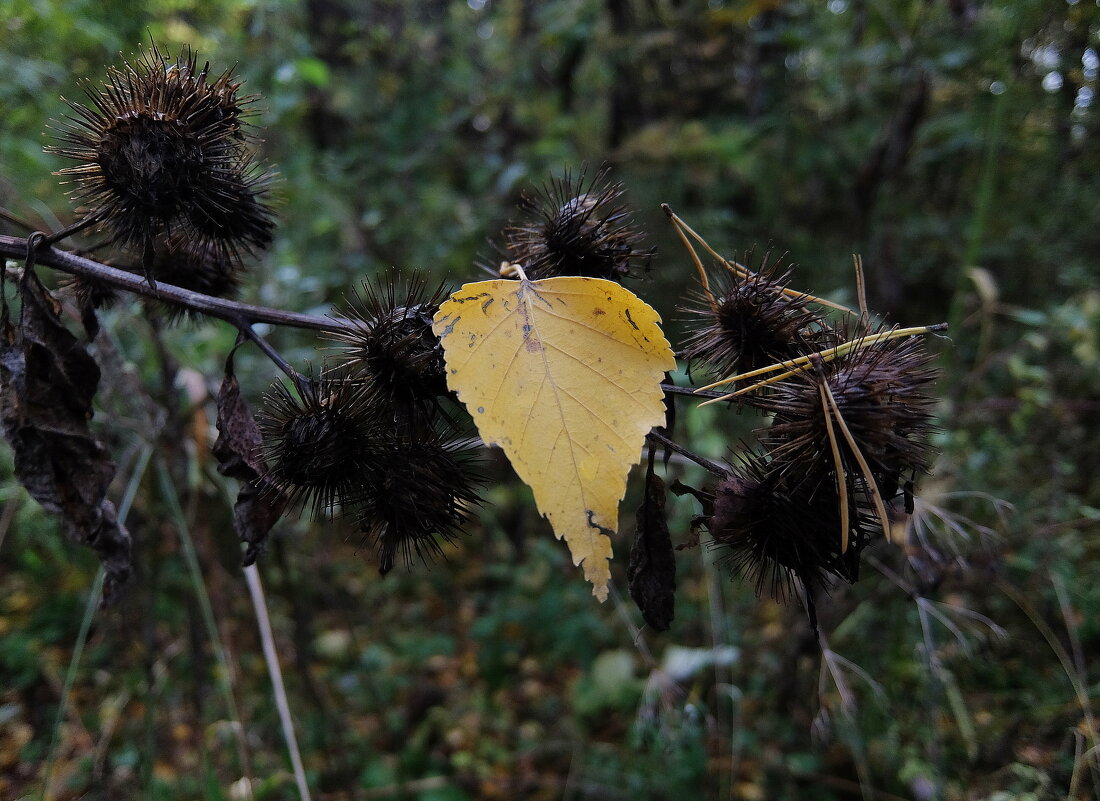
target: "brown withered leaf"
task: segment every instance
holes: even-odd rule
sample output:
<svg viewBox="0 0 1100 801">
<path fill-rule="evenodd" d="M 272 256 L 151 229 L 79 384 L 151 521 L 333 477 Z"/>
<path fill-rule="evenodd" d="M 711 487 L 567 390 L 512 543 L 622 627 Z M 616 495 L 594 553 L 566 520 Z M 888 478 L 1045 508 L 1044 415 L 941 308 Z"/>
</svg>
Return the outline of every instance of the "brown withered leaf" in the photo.
<svg viewBox="0 0 1100 801">
<path fill-rule="evenodd" d="M 640 610 L 646 623 L 658 631 L 667 631 L 674 617 L 675 584 L 675 557 L 665 513 L 666 493 L 664 483 L 654 471 L 652 457 L 647 468 L 644 500 L 637 511 L 637 527 L 627 570 L 630 595 Z"/>
<path fill-rule="evenodd" d="M 285 499 L 273 489 L 262 487 L 263 464 L 261 454 L 262 437 L 246 402 L 240 393 L 240 386 L 233 371 L 233 352 L 226 361 L 226 371 L 217 398 L 217 427 L 220 435 L 211 450 L 219 463 L 219 472 L 240 482 L 240 489 L 234 507 L 234 526 L 241 541 L 247 546 L 241 562 L 245 566 L 253 564 L 263 549 L 268 534 L 285 509 Z"/>
<path fill-rule="evenodd" d="M 221 474 L 244 481 L 252 480 L 264 471 L 260 455 L 262 437 L 246 402 L 241 395 L 239 383 L 232 368 L 232 353 L 227 361 L 225 374 L 217 396 L 217 418 L 216 423 L 219 435 L 211 450 L 219 462 L 218 470 Z"/>
<path fill-rule="evenodd" d="M 117 520 L 114 506 L 105 496 L 116 469 L 103 445 L 91 435 L 88 423 L 93 414 L 92 402 L 101 376 L 98 365 L 60 320 L 58 304 L 32 272 L 22 281 L 22 309 L 18 328 L 5 319 L 0 332 L 0 412 L 5 436 L 13 449 L 16 475 L 25 488 L 47 511 L 60 515 L 66 537 L 95 549 L 105 569 L 104 602 L 108 602 L 132 574 L 132 543 L 129 533 Z"/>
</svg>

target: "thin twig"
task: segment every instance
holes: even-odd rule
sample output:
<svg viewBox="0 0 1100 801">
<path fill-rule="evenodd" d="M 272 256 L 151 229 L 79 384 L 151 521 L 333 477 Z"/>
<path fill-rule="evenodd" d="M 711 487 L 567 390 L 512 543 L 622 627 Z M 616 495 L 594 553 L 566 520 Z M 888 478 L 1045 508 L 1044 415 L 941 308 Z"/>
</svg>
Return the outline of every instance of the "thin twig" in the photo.
<svg viewBox="0 0 1100 801">
<path fill-rule="evenodd" d="M 702 397 L 713 398 L 717 399 L 726 397 L 727 393 L 716 391 L 694 389 L 690 387 L 681 387 L 673 384 L 665 383 L 661 383 L 661 389 L 667 394 L 689 396 L 696 398 Z"/>
<path fill-rule="evenodd" d="M 667 449 L 683 456 L 701 466 L 717 476 L 724 478 L 729 474 L 729 468 L 699 455 L 680 445 L 655 428 L 651 430 L 647 436 L 663 445 Z"/>
<path fill-rule="evenodd" d="M 41 245 L 51 245 L 69 237 L 95 224 L 100 221 L 101 215 L 97 212 L 93 212 L 86 217 L 53 233 L 47 234 Z"/>
<path fill-rule="evenodd" d="M 255 331 L 248 323 L 243 323 L 238 326 L 240 335 L 251 341 L 294 382 L 299 391 L 304 391 L 303 386 L 304 377 L 287 362 L 269 342 Z"/>
<path fill-rule="evenodd" d="M 218 298 L 160 282 L 152 288 L 143 276 L 124 271 L 78 255 L 41 244 L 36 249 L 36 263 L 67 273 L 91 278 L 100 282 L 147 298 L 171 302 L 193 311 L 238 325 L 242 321 L 252 324 L 263 323 L 297 328 L 338 332 L 352 330 L 353 326 L 349 321 L 337 318 L 291 312 Z M 28 239 L 0 235 L 0 258 L 23 259 L 27 256 Z"/>
</svg>

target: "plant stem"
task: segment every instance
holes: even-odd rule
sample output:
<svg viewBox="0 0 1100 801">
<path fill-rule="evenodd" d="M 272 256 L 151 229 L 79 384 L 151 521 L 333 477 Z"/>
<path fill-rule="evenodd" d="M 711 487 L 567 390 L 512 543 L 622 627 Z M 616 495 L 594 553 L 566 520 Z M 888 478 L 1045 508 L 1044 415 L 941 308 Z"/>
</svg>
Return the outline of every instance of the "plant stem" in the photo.
<svg viewBox="0 0 1100 801">
<path fill-rule="evenodd" d="M 698 389 L 694 389 L 690 387 L 681 387 L 677 385 L 668 383 L 661 383 L 661 389 L 667 394 L 689 396 L 695 399 L 702 397 L 707 398 L 725 398 L 729 394 L 717 391 Z"/>
<path fill-rule="evenodd" d="M 54 233 L 46 235 L 42 245 L 51 245 L 77 233 L 99 222 L 100 215 L 94 212 L 86 217 Z"/>
<path fill-rule="evenodd" d="M 168 508 L 169 517 L 175 525 L 181 548 L 211 646 L 220 670 L 217 684 L 222 695 L 234 729 L 240 768 L 246 781 L 245 792 L 247 799 L 252 799 L 252 775 L 242 719 L 237 706 L 232 684 L 233 673 L 218 627 L 186 516 L 180 503 L 179 497 L 164 459 L 158 459 L 156 468 L 162 499 Z"/>
<path fill-rule="evenodd" d="M 241 337 L 251 341 L 290 378 L 300 392 L 304 392 L 304 377 L 286 361 L 277 350 L 253 329 L 251 325 L 245 322 L 238 322 L 238 329 Z"/>
<path fill-rule="evenodd" d="M 727 468 L 717 463 L 699 455 L 675 442 L 657 429 L 653 429 L 648 433 L 647 437 L 658 442 L 668 450 L 675 452 L 703 467 L 716 476 L 724 478 L 729 472 Z"/>
<path fill-rule="evenodd" d="M 11 224 L 29 231 L 35 230 L 35 226 L 32 225 L 27 221 L 19 217 L 6 208 L 0 207 L 0 219 L 8 222 Z"/>
<path fill-rule="evenodd" d="M 159 282 L 153 287 L 140 275 L 124 271 L 66 251 L 58 250 L 43 244 L 36 249 L 36 263 L 67 273 L 81 276 L 152 299 L 172 302 L 193 311 L 230 322 L 239 327 L 242 321 L 249 324 L 262 323 L 298 328 L 338 332 L 348 330 L 353 326 L 343 319 L 291 312 L 218 298 Z M 22 260 L 27 256 L 28 239 L 0 235 L 0 257 Z"/>
<path fill-rule="evenodd" d="M 261 636 L 262 648 L 273 688 L 275 702 L 289 754 L 300 798 L 304 801 L 310 801 L 311 797 L 294 729 L 291 715 L 265 598 L 259 573 L 256 565 L 252 564 L 243 569 Z"/>
<path fill-rule="evenodd" d="M 105 569 L 101 566 L 98 570 L 87 601 L 73 653 L 66 673 L 63 687 L 55 718 L 43 776 L 43 801 L 50 801 L 55 797 L 51 783 L 53 767 L 57 757 L 56 751 L 61 734 L 61 729 L 69 709 L 69 702 L 79 666 L 95 612 L 99 605 L 105 576 Z"/>
</svg>

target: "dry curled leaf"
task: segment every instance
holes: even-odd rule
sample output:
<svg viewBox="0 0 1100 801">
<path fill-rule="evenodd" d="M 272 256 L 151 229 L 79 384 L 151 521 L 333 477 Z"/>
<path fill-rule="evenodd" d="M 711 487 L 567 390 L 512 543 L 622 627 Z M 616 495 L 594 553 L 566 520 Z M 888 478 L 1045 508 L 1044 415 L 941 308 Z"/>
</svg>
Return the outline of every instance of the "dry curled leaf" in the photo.
<svg viewBox="0 0 1100 801">
<path fill-rule="evenodd" d="M 532 488 L 539 511 L 549 520 L 557 536 L 566 540 L 575 564 L 581 564 L 597 598 L 606 600 L 612 552 L 609 534 L 617 529 L 618 505 L 624 494 L 629 467 L 637 463 L 647 432 L 665 422 L 661 376 L 675 366 L 675 358 L 659 326 L 660 316 L 636 296 L 613 281 L 579 277 L 559 277 L 533 281 L 498 280 L 467 284 L 441 306 L 432 326 L 444 349 L 448 383 L 468 409 L 484 441 L 503 447 L 519 477 Z"/>
<path fill-rule="evenodd" d="M 266 491 L 261 487 L 260 478 L 264 471 L 261 453 L 262 438 L 258 427 L 245 400 L 241 397 L 239 384 L 233 371 L 231 354 L 226 363 L 226 371 L 217 398 L 217 427 L 219 435 L 212 449 L 221 474 L 240 480 L 240 489 L 234 507 L 234 525 L 240 540 L 247 546 L 242 562 L 244 566 L 252 565 L 262 550 L 268 534 L 281 515 L 285 505 L 285 499 L 274 490 Z"/>
<path fill-rule="evenodd" d="M 21 283 L 22 306 L 20 324 L 17 328 L 5 319 L 0 334 L 0 412 L 5 436 L 13 449 L 16 475 L 25 488 L 47 511 L 60 515 L 65 536 L 95 549 L 105 569 L 104 601 L 108 601 L 132 573 L 131 539 L 127 530 L 117 521 L 115 508 L 105 495 L 116 470 L 104 446 L 92 436 L 88 425 L 93 413 L 92 403 L 101 375 L 97 364 L 60 320 L 57 303 L 32 273 Z"/>
<path fill-rule="evenodd" d="M 658 631 L 667 631 L 674 617 L 675 583 L 675 555 L 665 514 L 666 492 L 664 482 L 654 471 L 652 461 L 647 468 L 644 500 L 637 511 L 637 526 L 628 566 L 629 591 L 647 624 Z"/>
</svg>

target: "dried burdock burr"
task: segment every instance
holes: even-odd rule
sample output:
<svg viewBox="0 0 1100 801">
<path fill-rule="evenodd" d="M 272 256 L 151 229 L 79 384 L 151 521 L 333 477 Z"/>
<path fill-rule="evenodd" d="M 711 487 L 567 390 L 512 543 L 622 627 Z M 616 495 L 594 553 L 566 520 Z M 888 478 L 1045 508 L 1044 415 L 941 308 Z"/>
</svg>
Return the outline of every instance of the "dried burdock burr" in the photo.
<svg viewBox="0 0 1100 801">
<path fill-rule="evenodd" d="M 240 258 L 235 252 L 209 239 L 175 237 L 166 243 L 158 242 L 154 244 L 152 265 L 153 273 L 157 281 L 215 297 L 232 298 L 237 294 L 244 268 Z M 171 321 L 183 317 L 198 318 L 181 307 L 168 303 L 156 303 L 156 309 L 163 309 Z"/>
<path fill-rule="evenodd" d="M 104 308 L 110 308 L 119 298 L 118 292 L 111 286 L 95 279 L 79 275 L 74 275 L 61 281 L 60 286 L 64 291 L 71 294 L 80 310 L 87 313 Z"/>
<path fill-rule="evenodd" d="M 567 172 L 561 179 L 551 179 L 536 195 L 525 195 L 520 205 L 528 219 L 506 227 L 504 252 L 509 262 L 521 265 L 527 276 L 533 280 L 562 275 L 584 276 L 620 281 L 638 268 L 646 266 L 653 254 L 652 249 L 638 249 L 644 234 L 633 225 L 631 211 L 621 201 L 624 191 L 622 184 L 608 181 L 608 169 L 599 169 L 590 181 L 583 170 L 575 178 Z"/>
<path fill-rule="evenodd" d="M 479 501 L 476 485 L 479 479 L 473 467 L 473 451 L 432 431 L 415 431 L 405 426 L 396 426 L 384 432 L 371 443 L 372 463 L 378 468 L 362 473 L 357 489 L 356 508 L 361 531 L 377 550 L 380 574 L 388 573 L 399 558 L 408 565 L 415 559 L 427 562 L 442 554 L 441 543 L 452 543 L 468 523 L 472 509 Z"/>
<path fill-rule="evenodd" d="M 69 102 L 72 112 L 58 128 L 59 145 L 47 149 L 80 163 L 59 172 L 73 181 L 72 198 L 113 237 L 114 244 L 137 251 L 147 261 L 156 240 L 178 236 L 208 238 L 233 251 L 254 252 L 269 246 L 275 222 L 263 199 L 267 181 L 248 153 L 248 137 L 242 121 L 252 98 L 238 96 L 239 84 L 228 71 L 212 79 L 208 64 L 200 68 L 196 56 L 187 49 L 173 60 L 154 45 L 133 62 L 110 70 L 102 88 L 85 81 L 84 88 L 91 105 Z"/>
<path fill-rule="evenodd" d="M 809 296 L 786 294 L 789 272 L 777 275 L 778 263 L 768 264 L 766 256 L 759 272 L 740 275 L 721 264 L 711 272 L 708 289 L 692 294 L 690 305 L 684 308 L 693 318 L 681 355 L 691 363 L 701 363 L 714 377 L 725 377 L 786 360 L 819 349 L 822 318 L 809 307 Z"/>
<path fill-rule="evenodd" d="M 787 293 L 790 271 L 777 275 L 779 263 L 769 263 L 766 254 L 758 272 L 738 274 L 719 264 L 709 277 L 706 289 L 692 294 L 690 304 L 683 309 L 691 315 L 692 324 L 684 343 L 683 358 L 690 362 L 703 364 L 709 374 L 719 377 L 745 372 L 767 364 L 785 361 L 820 348 L 823 319 L 810 306 L 811 296 Z"/>
<path fill-rule="evenodd" d="M 437 397 L 448 393 L 443 351 L 432 329 L 432 319 L 447 294 L 442 285 L 429 294 L 424 278 L 415 274 L 402 282 L 394 274 L 374 282 L 366 281 L 341 312 L 351 324 L 350 329 L 329 334 L 338 344 L 335 356 L 349 371 L 371 386 L 378 397 L 386 399 L 398 414 L 432 407 Z"/>
<path fill-rule="evenodd" d="M 930 390 L 938 375 L 920 337 L 876 340 L 827 362 L 819 361 L 814 369 L 805 370 L 773 385 L 770 393 L 747 397 L 747 402 L 774 414 L 773 423 L 761 438 L 774 458 L 802 466 L 804 472 L 826 473 L 835 470 L 834 442 L 849 484 L 863 484 L 866 492 L 868 471 L 884 501 L 891 499 L 908 480 L 928 470 L 934 453 L 928 438 L 935 429 L 932 411 L 936 401 Z"/>
<path fill-rule="evenodd" d="M 718 484 L 709 503 L 711 514 L 705 522 L 721 561 L 734 574 L 752 582 L 758 594 L 770 594 L 778 600 L 790 600 L 797 585 L 802 586 L 811 622 L 816 628 L 815 592 L 828 589 L 836 579 L 852 582 L 857 578 L 859 552 L 870 539 L 874 519 L 865 503 L 855 503 L 855 511 L 846 522 L 852 546 L 843 554 L 839 537 L 841 523 L 837 499 L 831 485 L 802 474 L 795 465 L 773 461 L 764 454 L 747 451 L 739 458 L 739 464 Z"/>
<path fill-rule="evenodd" d="M 192 234 L 201 240 L 206 240 L 226 250 L 238 260 L 246 254 L 255 254 L 268 248 L 272 241 L 275 224 L 273 214 L 266 201 L 272 182 L 272 175 L 264 170 L 251 156 L 241 156 L 235 168 L 237 172 L 230 179 L 211 185 L 203 204 L 198 204 L 190 210 L 187 219 Z"/>
<path fill-rule="evenodd" d="M 380 424 L 367 387 L 355 378 L 331 373 L 323 378 L 301 377 L 293 389 L 278 381 L 265 396 L 263 409 L 257 414 L 257 423 L 264 442 L 263 456 L 268 468 L 264 479 L 272 487 L 285 495 L 289 503 L 311 508 L 314 514 L 329 513 L 337 506 L 343 507 L 359 496 L 361 474 L 381 468 L 372 459 L 371 443 L 378 435 Z"/>
<path fill-rule="evenodd" d="M 268 487 L 286 497 L 289 504 L 309 508 L 314 515 L 334 512 L 338 506 L 342 516 L 355 520 L 365 539 L 377 549 L 380 572 L 389 572 L 399 558 L 408 563 L 414 558 L 427 562 L 442 552 L 441 543 L 452 542 L 469 520 L 470 509 L 479 502 L 476 486 L 478 479 L 469 442 L 452 440 L 421 417 L 395 417 L 390 400 L 345 365 L 325 371 L 320 378 L 300 377 L 293 388 L 276 381 L 257 417 L 267 470 L 262 478 Z"/>
</svg>

